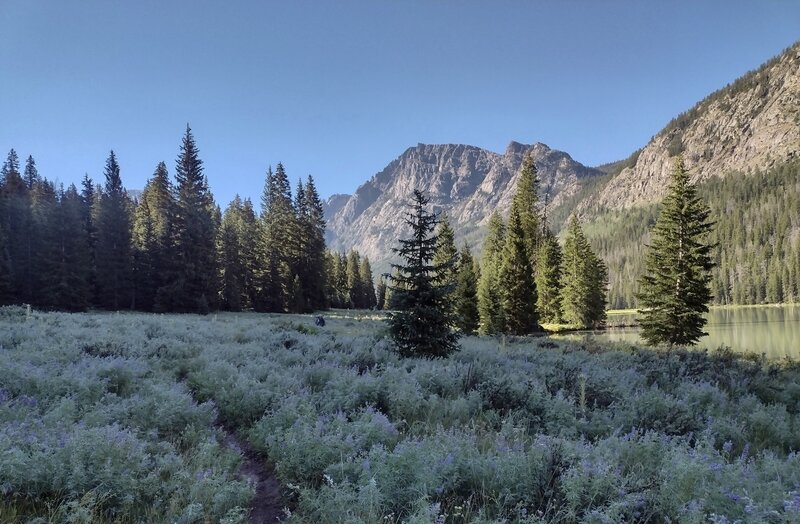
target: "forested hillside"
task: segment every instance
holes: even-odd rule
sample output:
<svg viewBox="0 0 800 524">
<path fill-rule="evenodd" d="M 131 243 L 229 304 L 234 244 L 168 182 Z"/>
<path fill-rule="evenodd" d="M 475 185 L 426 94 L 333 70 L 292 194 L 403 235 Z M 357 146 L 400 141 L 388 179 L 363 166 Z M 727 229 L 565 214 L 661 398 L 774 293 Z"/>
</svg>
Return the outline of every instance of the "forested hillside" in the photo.
<svg viewBox="0 0 800 524">
<path fill-rule="evenodd" d="M 800 161 L 780 165 L 767 171 L 749 174 L 737 173 L 723 178 L 713 177 L 699 185 L 699 192 L 710 207 L 715 225 L 711 241 L 717 243 L 712 288 L 716 304 L 750 304 L 800 301 L 800 172 Z M 611 307 L 622 308 L 637 306 L 634 295 L 642 268 L 644 248 L 649 239 L 649 231 L 658 216 L 658 204 L 628 209 L 601 211 L 585 225 L 586 233 L 595 249 L 611 268 L 609 296 Z"/>
</svg>

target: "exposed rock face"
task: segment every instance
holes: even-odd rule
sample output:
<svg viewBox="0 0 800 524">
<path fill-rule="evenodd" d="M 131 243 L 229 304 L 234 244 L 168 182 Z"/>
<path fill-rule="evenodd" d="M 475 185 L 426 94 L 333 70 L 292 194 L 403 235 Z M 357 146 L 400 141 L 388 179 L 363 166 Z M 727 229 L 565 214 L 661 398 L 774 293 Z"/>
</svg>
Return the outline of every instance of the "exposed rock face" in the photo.
<svg viewBox="0 0 800 524">
<path fill-rule="evenodd" d="M 523 158 L 527 151 L 532 151 L 541 183 L 539 193 L 555 203 L 575 192 L 580 179 L 604 174 L 599 171 L 582 165 L 563 152 L 553 150 L 543 144 L 524 145 L 512 141 L 503 155 L 468 145 L 418 145 L 407 150 L 345 200 L 341 194 L 328 199 L 326 210 L 328 225 L 328 247 L 337 250 L 357 249 L 377 266 L 384 270 L 398 239 L 408 234 L 403 219 L 409 197 L 416 187 L 427 192 L 434 209 L 446 211 L 459 238 L 475 236 L 495 209 L 504 214 L 508 211 Z"/>
<path fill-rule="evenodd" d="M 723 176 L 733 171 L 746 172 L 757 169 L 764 169 L 800 156 L 800 41 L 780 55 L 726 87 L 714 93 L 674 120 L 644 147 L 634 165 L 626 168 L 608 182 L 600 193 L 584 201 L 580 208 L 587 210 L 593 207 L 625 208 L 657 202 L 664 196 L 676 153 L 683 153 L 686 167 L 696 182 L 712 176 Z"/>
</svg>

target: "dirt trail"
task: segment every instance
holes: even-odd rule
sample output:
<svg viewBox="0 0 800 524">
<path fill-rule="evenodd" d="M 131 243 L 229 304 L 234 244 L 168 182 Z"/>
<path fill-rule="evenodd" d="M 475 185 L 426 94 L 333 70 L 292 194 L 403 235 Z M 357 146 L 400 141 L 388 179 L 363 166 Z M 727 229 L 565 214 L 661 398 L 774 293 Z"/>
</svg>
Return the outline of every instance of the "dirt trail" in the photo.
<svg viewBox="0 0 800 524">
<path fill-rule="evenodd" d="M 253 484 L 255 488 L 255 494 L 251 502 L 250 522 L 254 524 L 270 524 L 282 521 L 285 516 L 283 509 L 287 506 L 283 500 L 281 486 L 275 474 L 273 467 L 259 456 L 249 443 L 238 438 L 230 429 L 226 428 L 225 444 L 228 448 L 241 453 L 243 457 L 243 461 L 239 469 L 239 475 Z"/>
</svg>

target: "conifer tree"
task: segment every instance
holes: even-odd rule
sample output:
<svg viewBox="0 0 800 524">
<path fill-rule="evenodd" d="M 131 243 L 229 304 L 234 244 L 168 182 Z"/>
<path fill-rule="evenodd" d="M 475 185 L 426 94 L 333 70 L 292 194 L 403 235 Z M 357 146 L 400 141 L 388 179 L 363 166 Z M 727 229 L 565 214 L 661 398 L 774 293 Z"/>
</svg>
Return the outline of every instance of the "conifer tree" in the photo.
<svg viewBox="0 0 800 524">
<path fill-rule="evenodd" d="M 249 268 L 247 266 L 248 261 L 243 242 L 242 235 L 246 227 L 245 211 L 244 204 L 237 194 L 225 211 L 219 233 L 219 251 L 221 278 L 221 308 L 231 311 L 240 311 L 249 306 L 249 300 L 246 281 Z"/>
<path fill-rule="evenodd" d="M 573 214 L 568 227 L 563 254 L 563 262 L 562 267 L 563 273 L 562 304 L 563 318 L 567 323 L 583 328 L 599 328 L 605 324 L 606 316 L 605 312 L 607 279 L 607 270 L 604 263 L 593 252 L 576 217 Z"/>
<path fill-rule="evenodd" d="M 539 182 L 536 168 L 531 151 L 524 155 L 519 178 L 512 201 L 512 211 L 516 210 L 519 215 L 526 253 L 533 269 L 537 260 L 538 248 L 541 242 L 541 220 L 537 209 Z"/>
<path fill-rule="evenodd" d="M 502 333 L 505 327 L 499 277 L 500 261 L 500 254 L 505 244 L 505 223 L 496 211 L 491 217 L 488 226 L 488 235 L 484 243 L 480 277 L 478 283 L 478 306 L 480 317 L 479 332 L 484 335 Z"/>
<path fill-rule="evenodd" d="M 27 187 L 29 191 L 33 190 L 34 186 L 40 181 L 38 170 L 36 167 L 35 161 L 31 155 L 29 155 L 26 161 L 24 172 L 24 180 Z"/>
<path fill-rule="evenodd" d="M 92 179 L 86 173 L 81 183 L 81 211 L 83 222 L 83 229 L 88 246 L 89 252 L 88 265 L 89 263 L 89 279 L 90 305 L 96 304 L 96 244 L 97 236 L 95 215 L 95 211 L 99 205 L 94 183 Z"/>
<path fill-rule="evenodd" d="M 645 259 L 645 274 L 640 281 L 640 291 L 637 297 L 641 305 L 639 322 L 642 328 L 642 338 L 649 344 L 665 343 L 670 344 L 693 345 L 704 335 L 703 328 L 706 322 L 704 314 L 708 312 L 708 304 L 712 297 L 710 289 L 711 271 L 713 264 L 710 253 L 712 248 L 705 240 L 714 225 L 709 220 L 710 211 L 700 198 L 684 167 L 683 160 L 679 157 L 676 161 L 668 193 L 664 200 L 661 212 L 652 232 L 652 240 Z"/>
<path fill-rule="evenodd" d="M 458 258 L 457 281 L 455 293 L 455 305 L 456 325 L 461 332 L 470 335 L 475 333 L 478 328 L 480 318 L 479 316 L 477 294 L 477 283 L 478 279 L 475 269 L 475 262 L 469 249 L 465 242 Z"/>
<path fill-rule="evenodd" d="M 360 271 L 361 261 L 360 254 L 355 250 L 351 250 L 347 257 L 346 266 L 348 301 L 348 308 L 358 309 L 364 307 L 364 301 L 365 293 Z"/>
<path fill-rule="evenodd" d="M 218 292 L 216 246 L 217 220 L 215 217 L 217 210 L 203 172 L 202 161 L 191 130 L 187 125 L 176 163 L 175 249 L 177 274 L 169 290 L 175 298 L 176 310 L 182 312 L 196 312 L 205 313 L 214 306 Z"/>
<path fill-rule="evenodd" d="M 81 199 L 76 187 L 72 185 L 65 191 L 61 188 L 57 202 L 53 201 L 46 211 L 43 233 L 43 250 L 40 254 L 41 294 L 39 305 L 43 307 L 69 311 L 84 311 L 89 307 L 91 295 L 89 285 L 89 249 L 87 237 L 84 230 Z M 32 187 L 38 187 L 42 182 L 36 178 Z"/>
<path fill-rule="evenodd" d="M 309 174 L 305 186 L 299 184 L 296 202 L 298 230 L 300 237 L 300 247 L 297 273 L 301 276 L 304 305 L 306 310 L 311 311 L 325 308 L 327 304 L 325 293 L 326 272 L 325 255 L 325 223 L 322 203 L 312 177 Z"/>
<path fill-rule="evenodd" d="M 292 271 L 292 236 L 296 230 L 296 213 L 292 200 L 290 184 L 283 165 L 279 163 L 274 173 L 268 168 L 262 200 L 262 236 L 260 244 L 260 255 L 263 263 L 260 272 L 258 298 L 256 305 L 257 309 L 263 311 L 277 312 L 286 310 L 290 299 L 286 293 L 293 286 L 294 278 Z"/>
<path fill-rule="evenodd" d="M 134 215 L 133 238 L 135 260 L 136 308 L 147 311 L 155 309 L 160 311 L 173 309 L 169 281 L 175 277 L 176 269 L 173 258 L 175 207 L 174 194 L 165 163 L 160 161 L 151 179 L 145 185 Z"/>
<path fill-rule="evenodd" d="M 384 274 L 380 274 L 379 281 L 376 290 L 376 310 L 382 310 L 386 309 L 387 302 L 386 300 L 387 290 L 387 286 L 386 277 Z"/>
<path fill-rule="evenodd" d="M 129 202 L 120 175 L 120 167 L 112 150 L 106 162 L 105 173 L 105 188 L 100 198 L 97 215 L 96 275 L 97 297 L 100 307 L 113 310 L 131 307 L 131 269 L 132 265 L 131 222 Z"/>
<path fill-rule="evenodd" d="M 436 216 L 427 210 L 428 200 L 421 191 L 415 189 L 411 203 L 412 211 L 406 214 L 405 222 L 412 229 L 410 238 L 400 240 L 400 247 L 395 250 L 404 263 L 392 265 L 399 271 L 392 281 L 392 289 L 399 311 L 389 317 L 389 330 L 401 356 L 444 357 L 458 349 L 458 334 L 451 329 L 454 319 L 447 304 L 446 288 L 440 284 L 442 276 L 456 261 L 451 260 L 439 265 L 432 262 L 438 238 L 434 232 L 437 221 Z"/>
<path fill-rule="evenodd" d="M 433 261 L 433 265 L 441 265 L 447 269 L 442 271 L 440 284 L 443 285 L 447 293 L 447 302 L 454 311 L 455 305 L 455 292 L 457 285 L 458 255 L 458 251 L 455 245 L 455 235 L 446 213 L 442 213 L 439 218 L 438 235 L 438 241 L 434 252 Z M 448 261 L 456 261 L 454 264 L 448 265 Z"/>
<path fill-rule="evenodd" d="M 11 148 L 0 172 L 0 226 L 6 241 L 6 252 L 5 257 L 8 268 L 12 295 L 17 303 L 34 303 L 34 294 L 37 288 L 34 267 L 38 238 L 40 231 L 33 222 L 31 194 L 19 170 L 19 159 L 15 150 Z"/>
<path fill-rule="evenodd" d="M 516 335 L 524 335 L 538 329 L 538 315 L 536 309 L 537 294 L 530 262 L 526 248 L 525 235 L 518 209 L 512 206 L 506 231 L 504 247 L 501 253 L 498 281 L 500 285 L 501 301 L 505 326 L 504 332 Z"/>
<path fill-rule="evenodd" d="M 553 323 L 560 323 L 562 316 L 561 291 L 561 249 L 556 238 L 549 230 L 545 230 L 538 253 L 536 268 L 537 308 L 542 322 Z"/>
<path fill-rule="evenodd" d="M 362 260 L 359 267 L 359 273 L 363 296 L 361 307 L 370 309 L 375 308 L 377 301 L 373 278 L 372 270 L 370 265 L 369 258 L 365 256 Z"/>
</svg>

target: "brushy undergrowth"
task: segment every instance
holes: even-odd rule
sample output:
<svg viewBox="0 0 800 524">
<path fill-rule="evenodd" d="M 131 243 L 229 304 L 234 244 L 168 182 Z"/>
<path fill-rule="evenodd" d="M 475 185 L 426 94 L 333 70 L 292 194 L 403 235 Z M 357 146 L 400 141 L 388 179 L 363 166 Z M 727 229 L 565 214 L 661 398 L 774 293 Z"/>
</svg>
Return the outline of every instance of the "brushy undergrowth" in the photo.
<svg viewBox="0 0 800 524">
<path fill-rule="evenodd" d="M 375 319 L 330 318 L 325 328 L 313 328 L 313 317 L 256 315 L 178 316 L 35 313 L 0 311 L 0 518 L 38 516 L 41 522 L 235 522 L 243 518 L 252 490 L 235 475 L 240 456 L 224 447 L 219 426 L 240 432 L 273 463 L 287 491 L 292 522 L 440 522 L 799 522 L 800 514 L 800 366 L 691 351 L 654 352 L 622 346 L 593 346 L 539 339 L 463 338 L 461 352 L 442 360 L 398 359 L 383 328 Z"/>
</svg>

